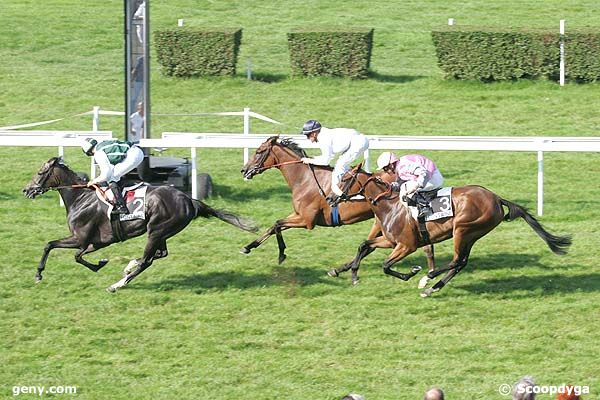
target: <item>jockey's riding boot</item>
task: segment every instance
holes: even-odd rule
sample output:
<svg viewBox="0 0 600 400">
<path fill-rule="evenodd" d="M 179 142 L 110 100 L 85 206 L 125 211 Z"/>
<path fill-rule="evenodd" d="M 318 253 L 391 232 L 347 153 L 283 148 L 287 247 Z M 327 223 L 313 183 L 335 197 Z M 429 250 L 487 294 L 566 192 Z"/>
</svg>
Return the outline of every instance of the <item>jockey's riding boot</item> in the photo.
<svg viewBox="0 0 600 400">
<path fill-rule="evenodd" d="M 415 192 L 413 198 L 417 204 L 418 212 L 418 218 L 422 218 L 426 217 L 429 213 L 433 211 L 427 199 L 419 192 Z"/>
<path fill-rule="evenodd" d="M 114 196 L 114 206 L 112 212 L 114 214 L 119 214 L 123 215 L 130 214 L 127 208 L 118 183 L 114 182 L 110 182 L 109 186 Z"/>
</svg>

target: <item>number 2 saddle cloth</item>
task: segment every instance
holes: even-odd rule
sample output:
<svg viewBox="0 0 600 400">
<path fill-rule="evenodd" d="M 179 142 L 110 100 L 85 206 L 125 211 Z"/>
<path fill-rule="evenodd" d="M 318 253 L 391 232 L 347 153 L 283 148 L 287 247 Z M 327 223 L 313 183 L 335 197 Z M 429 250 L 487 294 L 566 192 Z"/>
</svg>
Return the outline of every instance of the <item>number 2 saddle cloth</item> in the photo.
<svg viewBox="0 0 600 400">
<path fill-rule="evenodd" d="M 129 213 L 119 217 L 120 221 L 127 221 L 137 219 L 145 219 L 146 200 L 145 198 L 148 185 L 142 181 L 132 186 L 125 187 L 121 190 L 128 209 Z M 111 217 L 111 212 L 113 208 L 114 197 L 112 191 L 107 187 L 97 187 L 96 194 L 100 201 L 108 206 L 107 216 L 110 220 Z"/>
</svg>

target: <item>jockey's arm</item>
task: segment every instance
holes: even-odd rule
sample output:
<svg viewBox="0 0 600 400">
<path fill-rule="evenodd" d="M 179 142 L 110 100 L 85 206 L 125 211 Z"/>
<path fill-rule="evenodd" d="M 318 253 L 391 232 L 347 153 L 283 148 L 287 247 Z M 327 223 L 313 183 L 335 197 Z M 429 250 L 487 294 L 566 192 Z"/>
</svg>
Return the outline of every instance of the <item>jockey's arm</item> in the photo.
<svg viewBox="0 0 600 400">
<path fill-rule="evenodd" d="M 100 174 L 96 178 L 92 180 L 89 184 L 97 184 L 101 182 L 105 182 L 109 179 L 112 168 L 112 165 L 109 160 L 105 152 L 103 151 L 97 151 L 94 156 L 94 160 L 100 169 Z"/>
<path fill-rule="evenodd" d="M 329 146 L 322 146 L 321 149 L 322 154 L 319 156 L 312 158 L 303 158 L 302 161 L 308 164 L 312 164 L 324 166 L 329 165 L 330 161 L 334 158 L 334 154 L 332 150 Z"/>
<path fill-rule="evenodd" d="M 416 177 L 417 188 L 423 188 L 425 185 L 428 174 L 427 170 L 422 166 L 418 165 L 414 170 L 413 173 Z"/>
</svg>

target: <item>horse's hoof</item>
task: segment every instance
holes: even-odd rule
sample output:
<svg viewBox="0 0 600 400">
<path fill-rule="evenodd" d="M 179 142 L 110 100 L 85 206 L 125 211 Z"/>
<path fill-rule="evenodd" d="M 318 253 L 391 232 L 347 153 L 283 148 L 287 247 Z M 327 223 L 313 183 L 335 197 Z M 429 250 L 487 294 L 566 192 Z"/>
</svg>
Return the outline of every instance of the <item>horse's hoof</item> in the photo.
<svg viewBox="0 0 600 400">
<path fill-rule="evenodd" d="M 240 253 L 244 254 L 248 254 L 250 253 L 250 249 L 246 247 L 242 247 L 244 248 L 240 249 Z"/>
<path fill-rule="evenodd" d="M 106 288 L 106 291 L 110 293 L 114 293 L 118 290 L 112 286 L 110 286 Z"/>
<path fill-rule="evenodd" d="M 424 289 L 428 284 L 430 280 L 430 278 L 426 276 L 423 276 L 419 281 L 418 285 L 418 289 Z"/>
<path fill-rule="evenodd" d="M 355 286 L 359 284 L 359 279 L 355 279 L 357 280 L 352 280 L 352 285 Z"/>
<path fill-rule="evenodd" d="M 279 265 L 280 265 L 284 262 L 287 257 L 285 254 L 283 254 L 279 256 L 278 261 Z"/>
<path fill-rule="evenodd" d="M 100 269 L 101 268 L 103 267 L 110 261 L 107 259 L 101 259 L 98 264 Z"/>
<path fill-rule="evenodd" d="M 428 288 L 419 295 L 423 298 L 425 298 L 431 296 L 433 293 L 437 291 L 432 288 Z"/>
<path fill-rule="evenodd" d="M 339 274 L 336 269 L 333 269 L 327 272 L 328 276 L 335 278 L 339 277 Z"/>
<path fill-rule="evenodd" d="M 413 266 L 411 269 L 411 273 L 414 275 L 418 273 L 422 270 L 422 267 L 420 266 Z"/>
<path fill-rule="evenodd" d="M 36 276 L 35 279 L 35 283 L 37 284 L 41 282 L 43 278 L 41 277 L 43 276 Z"/>
</svg>

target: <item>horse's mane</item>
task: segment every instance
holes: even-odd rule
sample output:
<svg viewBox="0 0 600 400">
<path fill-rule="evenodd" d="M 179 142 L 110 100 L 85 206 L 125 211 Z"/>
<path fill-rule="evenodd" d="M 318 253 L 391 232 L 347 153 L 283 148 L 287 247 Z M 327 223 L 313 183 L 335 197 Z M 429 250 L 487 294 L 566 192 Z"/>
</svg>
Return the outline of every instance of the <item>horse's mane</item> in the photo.
<svg viewBox="0 0 600 400">
<path fill-rule="evenodd" d="M 300 157 L 300 158 L 307 157 L 307 155 L 304 149 L 302 148 L 290 138 L 284 138 L 278 143 L 285 147 L 293 151 L 296 155 Z"/>
<path fill-rule="evenodd" d="M 65 163 L 63 158 L 61 157 L 52 157 L 47 163 L 54 165 L 57 165 L 66 172 L 78 183 L 82 182 L 82 179 Z"/>
</svg>

